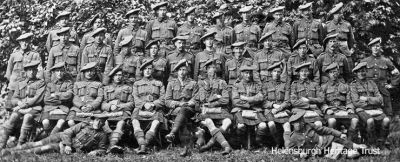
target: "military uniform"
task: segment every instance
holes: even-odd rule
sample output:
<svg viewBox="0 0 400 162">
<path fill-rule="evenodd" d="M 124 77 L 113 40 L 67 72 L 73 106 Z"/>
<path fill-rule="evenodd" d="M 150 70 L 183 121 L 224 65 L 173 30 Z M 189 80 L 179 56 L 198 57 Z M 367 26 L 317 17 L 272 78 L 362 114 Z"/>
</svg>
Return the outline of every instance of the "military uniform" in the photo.
<svg viewBox="0 0 400 162">
<path fill-rule="evenodd" d="M 315 82 L 320 83 L 320 77 L 318 69 L 315 66 L 315 58 L 309 55 L 304 55 L 304 57 L 300 57 L 300 55 L 296 52 L 294 52 L 289 58 L 288 62 L 287 63 L 288 74 L 290 81 L 291 82 L 295 80 L 298 80 L 299 76 L 298 72 L 295 71 L 294 67 L 298 66 L 304 63 L 311 62 L 311 68 L 310 68 L 314 83 Z"/>
<path fill-rule="evenodd" d="M 143 61 L 139 61 L 139 66 L 141 66 L 141 64 L 147 60 L 148 60 L 152 59 L 153 69 L 153 75 L 152 73 L 153 78 L 157 80 L 162 82 L 164 84 L 167 80 L 168 79 L 167 77 L 168 75 L 166 74 L 167 66 L 167 61 L 166 59 L 162 57 L 158 57 L 154 59 L 149 57 L 145 57 L 147 58 L 141 59 Z M 142 71 L 139 71 L 138 73 L 139 75 L 142 74 Z"/>
<path fill-rule="evenodd" d="M 147 40 L 157 40 L 155 39 L 162 40 L 166 40 L 168 45 L 172 43 L 171 40 L 176 36 L 177 30 L 177 26 L 175 21 L 170 19 L 164 18 L 157 18 L 153 20 L 148 22 L 146 26 L 146 30 L 148 35 Z"/>
<path fill-rule="evenodd" d="M 293 26 L 293 33 L 294 39 L 293 37 L 293 42 L 296 42 L 301 39 L 306 39 L 306 42 L 307 46 L 311 51 L 314 56 L 317 57 L 323 52 L 323 46 L 321 45 L 324 38 L 324 30 L 321 21 L 316 19 L 311 18 L 309 19 L 302 19 L 296 22 Z"/>
<path fill-rule="evenodd" d="M 340 79 L 345 81 L 346 82 L 350 82 L 351 80 L 351 74 L 348 60 L 347 59 L 343 54 L 339 53 L 335 53 L 326 51 L 319 56 L 316 61 L 316 67 L 318 70 L 320 74 L 321 78 L 321 84 L 325 83 L 329 80 L 329 76 L 328 75 L 325 71 L 326 68 L 333 63 L 334 63 L 338 64 L 339 68 L 339 75 L 338 75 Z"/>
<path fill-rule="evenodd" d="M 82 58 L 81 65 L 85 65 L 90 62 L 98 62 L 98 73 L 103 74 L 107 74 L 111 71 L 114 66 L 115 60 L 114 61 L 114 56 L 112 52 L 111 46 L 104 44 L 92 43 L 85 47 L 82 54 Z"/>
<path fill-rule="evenodd" d="M 275 21 L 268 23 L 264 26 L 263 35 L 267 33 L 268 32 L 274 31 L 271 37 L 272 37 L 272 41 L 276 43 L 275 49 L 276 48 L 282 51 L 286 60 L 288 59 L 291 53 L 291 47 L 290 49 L 292 42 L 292 31 L 293 33 L 292 27 L 288 24 L 283 22 L 279 24 L 277 24 Z"/>
<path fill-rule="evenodd" d="M 79 47 L 75 45 L 71 44 L 68 45 L 64 44 L 60 44 L 51 48 L 49 54 L 46 67 L 47 69 L 48 70 L 56 64 L 62 62 L 66 62 L 66 71 L 74 76 L 77 76 L 79 69 L 81 66 L 79 51 Z"/>
<path fill-rule="evenodd" d="M 147 41 L 147 32 L 139 27 L 131 25 L 130 25 L 125 28 L 120 30 L 115 41 L 114 50 L 114 56 L 117 56 L 120 52 L 120 48 L 119 44 L 122 40 L 124 37 L 132 35 L 133 36 L 132 43 L 133 41 L 132 47 L 135 48 L 136 48 L 136 52 L 143 53 L 146 41 Z"/>
<path fill-rule="evenodd" d="M 264 98 L 263 106 L 264 110 L 264 114 L 268 121 L 273 121 L 279 123 L 284 123 L 288 122 L 289 116 L 290 111 L 288 110 L 291 104 L 290 103 L 290 93 L 285 83 L 279 81 L 273 80 L 270 81 L 263 85 L 262 90 Z M 273 105 L 275 104 L 279 104 L 280 108 L 276 110 L 276 114 L 272 114 Z"/>
<path fill-rule="evenodd" d="M 71 106 L 71 102 L 73 97 L 73 85 L 72 81 L 68 80 L 60 79 L 62 80 L 55 80 L 48 83 L 47 84 L 44 100 L 45 105 L 43 110 L 42 119 L 57 119 L 55 120 L 61 119 L 65 119 L 68 113 Z"/>
<path fill-rule="evenodd" d="M 224 60 L 223 56 L 219 53 L 217 53 L 214 51 L 209 51 L 205 50 L 201 52 L 199 52 L 196 56 L 194 66 L 194 76 L 193 74 L 194 80 L 204 79 L 207 72 L 204 66 L 205 63 L 210 60 L 214 60 L 217 65 L 217 71 L 222 72 L 224 67 Z"/>
<path fill-rule="evenodd" d="M 214 46 L 215 48 L 217 53 L 219 53 L 227 59 L 230 57 L 231 57 L 232 51 L 232 46 L 231 46 L 235 41 L 236 39 L 235 32 L 232 27 L 226 26 L 220 26 L 216 25 L 212 27 L 211 28 L 212 31 L 216 31 L 215 37 L 216 43 L 215 41 Z"/>
<path fill-rule="evenodd" d="M 322 107 L 321 108 L 321 109 L 325 114 L 328 110 L 332 110 L 334 114 L 327 115 L 326 118 L 353 118 L 357 117 L 353 114 L 349 114 L 344 116 L 340 115 L 335 115 L 338 113 L 342 111 L 348 111 L 349 109 L 354 110 L 354 106 L 351 102 L 350 95 L 350 89 L 348 85 L 339 81 L 332 81 L 332 80 L 322 85 L 322 89 L 324 94 L 324 103 Z"/>
<path fill-rule="evenodd" d="M 52 48 L 60 44 L 57 34 L 57 31 L 61 29 L 62 27 L 57 26 L 53 28 L 52 31 L 49 31 L 47 39 L 45 46 L 48 52 L 50 52 L 51 48 Z M 70 42 L 74 43 L 76 45 L 80 44 L 79 43 L 78 38 L 76 31 L 72 30 L 71 29 L 70 34 L 71 40 L 74 40 Z"/>
<path fill-rule="evenodd" d="M 285 57 L 282 51 L 275 50 L 269 49 L 265 49 L 265 48 L 261 50 L 254 56 L 255 63 L 257 68 L 256 69 L 260 76 L 259 77 L 261 82 L 266 82 L 270 80 L 271 78 L 271 76 L 270 71 L 267 70 L 269 67 L 270 66 L 278 62 L 284 61 Z M 286 82 L 286 78 L 287 74 L 286 70 L 284 71 L 282 71 L 281 81 L 282 81 Z"/>
<path fill-rule="evenodd" d="M 140 77 L 140 73 L 138 73 L 138 67 L 140 66 L 139 64 L 142 59 L 142 57 L 131 53 L 127 47 L 123 47 L 121 50 L 120 54 L 115 56 L 115 66 L 121 66 L 125 80 L 126 84 L 132 85 L 137 79 L 138 81 Z"/>
<path fill-rule="evenodd" d="M 256 51 L 258 48 L 258 40 L 260 39 L 261 35 L 261 30 L 259 26 L 251 23 L 252 22 L 247 23 L 243 22 L 234 27 L 234 29 L 236 37 L 236 41 L 242 42 L 246 42 L 246 46 L 254 50 L 252 51 Z"/>
<path fill-rule="evenodd" d="M 126 119 L 130 118 L 131 112 L 133 109 L 134 103 L 133 101 L 132 90 L 131 86 L 124 84 L 111 84 L 106 86 L 105 85 L 103 92 L 103 101 L 101 104 L 101 110 L 104 112 L 115 113 L 122 112 L 121 115 L 116 116 L 114 117 L 108 118 L 108 120 L 115 121 L 123 120 Z M 118 108 L 115 110 L 111 110 L 111 105 L 116 105 Z"/>
<path fill-rule="evenodd" d="M 177 50 L 175 50 L 170 52 L 166 59 L 167 61 L 167 73 L 169 73 L 168 81 L 170 81 L 174 78 L 176 78 L 176 75 L 174 71 L 172 71 L 173 68 L 180 60 L 185 59 L 186 59 L 188 64 L 189 64 L 188 71 L 188 77 L 193 78 L 193 74 L 194 60 L 195 59 L 193 55 L 192 54 L 185 51 L 181 52 Z"/>
<path fill-rule="evenodd" d="M 205 32 L 205 30 L 201 27 L 196 24 L 191 24 L 187 22 L 188 23 L 184 23 L 183 25 L 179 27 L 177 31 L 177 35 L 188 36 L 188 39 L 186 43 L 189 47 L 190 51 L 191 53 L 196 54 L 201 51 L 201 43 L 200 39 L 203 35 Z"/>
</svg>

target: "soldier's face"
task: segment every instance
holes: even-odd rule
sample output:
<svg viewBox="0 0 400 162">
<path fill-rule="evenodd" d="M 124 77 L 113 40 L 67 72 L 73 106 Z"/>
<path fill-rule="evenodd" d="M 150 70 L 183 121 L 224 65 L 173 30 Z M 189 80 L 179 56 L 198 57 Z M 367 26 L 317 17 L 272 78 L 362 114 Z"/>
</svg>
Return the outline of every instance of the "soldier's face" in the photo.
<svg viewBox="0 0 400 162">
<path fill-rule="evenodd" d="M 367 70 L 364 68 L 360 68 L 362 69 L 359 69 L 356 73 L 358 79 L 363 80 L 366 78 L 366 74 Z"/>
<path fill-rule="evenodd" d="M 31 79 L 36 77 L 37 72 L 37 70 L 38 72 L 37 67 L 30 67 L 25 70 L 26 73 L 26 77 Z"/>
<path fill-rule="evenodd" d="M 150 54 L 153 58 L 154 57 L 157 56 L 158 50 L 159 50 L 158 45 L 154 44 L 155 45 L 151 45 L 150 50 L 149 48 Z"/>
<path fill-rule="evenodd" d="M 128 20 L 129 18 L 129 23 L 136 23 L 138 18 L 138 15 L 136 14 L 131 14 L 130 16 L 129 14 Z"/>
<path fill-rule="evenodd" d="M 282 71 L 282 69 L 280 68 L 274 68 L 271 73 L 273 81 L 274 80 L 278 80 L 280 75 L 281 75 Z"/>
<path fill-rule="evenodd" d="M 300 56 L 300 57 L 304 57 L 307 53 L 308 48 L 307 47 L 305 44 L 303 44 L 298 47 L 298 52 Z"/>
<path fill-rule="evenodd" d="M 143 75 L 146 79 L 147 78 L 151 77 L 153 70 L 153 65 L 149 65 L 143 69 Z"/>
<path fill-rule="evenodd" d="M 61 17 L 59 21 L 59 25 L 62 27 L 65 27 L 67 25 L 68 21 L 68 17 L 64 16 L 66 17 Z"/>
<path fill-rule="evenodd" d="M 121 83 L 122 79 L 123 76 L 122 71 L 119 71 L 115 73 L 113 77 L 113 82 L 118 84 Z"/>
<path fill-rule="evenodd" d="M 180 51 L 184 50 L 183 49 L 184 41 L 182 40 L 176 40 L 175 43 L 176 48 Z"/>
<path fill-rule="evenodd" d="M 60 40 L 61 43 L 64 43 L 68 41 L 70 37 L 70 36 L 69 32 L 65 32 L 65 33 L 58 34 L 58 36 Z"/>
<path fill-rule="evenodd" d="M 105 124 L 105 121 L 101 119 L 94 119 L 93 123 L 92 124 L 93 129 L 97 130 L 102 129 L 102 128 Z"/>
<path fill-rule="evenodd" d="M 224 16 L 224 24 L 228 24 L 228 25 L 232 23 L 233 21 L 233 20 L 232 16 Z"/>
<path fill-rule="evenodd" d="M 56 69 L 55 71 L 54 69 L 54 73 L 57 80 L 59 80 L 63 78 L 64 74 L 64 70 L 60 69 Z"/>
<path fill-rule="evenodd" d="M 243 20 L 243 21 L 247 21 L 249 19 L 249 15 L 248 12 L 243 12 L 242 11 L 241 16 Z"/>
<path fill-rule="evenodd" d="M 339 11 L 334 14 L 333 15 L 333 20 L 337 21 L 341 19 L 342 17 L 342 13 L 341 15 Z"/>
<path fill-rule="evenodd" d="M 242 71 L 241 74 L 243 80 L 246 81 L 250 81 L 250 72 L 252 71 L 246 70 L 244 71 Z"/>
<path fill-rule="evenodd" d="M 240 56 L 243 51 L 244 50 L 240 47 L 237 47 L 237 46 L 233 48 L 233 52 L 235 53 L 235 56 Z"/>
<path fill-rule="evenodd" d="M 177 74 L 179 78 L 183 78 L 186 77 L 188 71 L 186 66 L 181 66 L 178 70 Z"/>
<path fill-rule="evenodd" d="M 158 17 L 165 17 L 165 16 L 167 12 L 167 8 L 164 6 L 160 7 L 159 7 L 158 11 L 157 9 Z"/>
<path fill-rule="evenodd" d="M 273 14 L 273 18 L 276 20 L 281 21 L 283 16 L 283 13 L 279 11 L 274 13 Z"/>
<path fill-rule="evenodd" d="M 95 73 L 95 69 L 93 67 L 92 69 L 86 70 L 84 73 L 85 78 L 88 79 L 92 79 L 94 77 Z"/>
<path fill-rule="evenodd" d="M 337 45 L 337 40 L 335 39 L 330 39 L 327 44 L 327 47 L 329 51 L 333 52 L 335 49 L 336 43 Z"/>
<path fill-rule="evenodd" d="M 292 123 L 294 130 L 294 132 L 301 132 L 302 128 L 303 130 L 304 124 L 304 123 L 300 121 L 297 121 Z"/>
<path fill-rule="evenodd" d="M 26 40 L 22 40 L 20 41 L 19 42 L 20 47 L 22 50 L 26 50 L 28 48 L 29 44 L 30 43 Z"/>
<path fill-rule="evenodd" d="M 207 68 L 207 74 L 209 78 L 214 77 L 216 73 L 216 69 L 215 65 L 209 65 Z"/>
<path fill-rule="evenodd" d="M 379 56 L 383 51 L 380 43 L 376 43 L 371 46 L 372 55 L 375 56 Z"/>
<path fill-rule="evenodd" d="M 189 22 L 193 22 L 194 20 L 194 15 L 193 14 L 189 14 L 187 17 L 187 21 Z"/>
<path fill-rule="evenodd" d="M 301 13 L 304 18 L 309 18 L 311 13 L 311 11 L 309 7 L 308 9 L 301 10 L 303 11 Z"/>
<path fill-rule="evenodd" d="M 303 67 L 305 68 L 301 68 L 299 71 L 299 78 L 302 80 L 304 80 L 308 78 L 309 74 L 309 68 L 307 67 Z"/>
<path fill-rule="evenodd" d="M 337 80 L 339 73 L 338 69 L 336 68 L 329 71 L 329 78 L 334 81 L 335 80 Z"/>
<path fill-rule="evenodd" d="M 105 34 L 106 33 L 102 32 L 98 34 L 94 37 L 96 42 L 97 43 L 102 43 L 105 38 Z"/>
<path fill-rule="evenodd" d="M 272 42 L 271 43 L 270 38 L 269 40 L 268 38 L 264 40 L 263 44 L 264 48 L 268 49 L 271 48 Z"/>
<path fill-rule="evenodd" d="M 213 46 L 213 42 L 214 38 L 213 37 L 209 37 L 205 39 L 204 42 L 205 46 L 208 47 L 212 47 Z"/>
<path fill-rule="evenodd" d="M 100 20 L 99 18 L 94 21 L 96 22 L 94 22 L 92 27 L 94 28 L 92 29 L 96 29 L 100 27 L 101 27 L 103 22 L 101 18 Z"/>
</svg>

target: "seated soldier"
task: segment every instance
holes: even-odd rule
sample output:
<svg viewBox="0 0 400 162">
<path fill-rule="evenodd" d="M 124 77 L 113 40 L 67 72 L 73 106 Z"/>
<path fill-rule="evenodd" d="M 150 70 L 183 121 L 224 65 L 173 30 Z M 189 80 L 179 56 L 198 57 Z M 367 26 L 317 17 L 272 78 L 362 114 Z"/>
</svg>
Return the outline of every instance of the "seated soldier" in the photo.
<svg viewBox="0 0 400 162">
<path fill-rule="evenodd" d="M 351 94 L 351 100 L 354 105 L 356 113 L 359 117 L 363 126 L 362 128 L 365 128 L 367 133 L 367 144 L 370 145 L 375 146 L 376 144 L 381 145 L 386 141 L 386 138 L 389 132 L 389 118 L 384 114 L 382 109 L 383 99 L 375 82 L 371 80 L 366 79 L 367 67 L 367 62 L 361 62 L 352 70 L 356 76 L 356 80 L 350 84 Z M 379 136 L 378 140 L 376 140 L 376 136 L 377 132 L 375 132 L 377 126 L 374 124 L 377 124 L 380 123 L 380 130 L 378 134 Z"/>
<path fill-rule="evenodd" d="M 45 104 L 42 115 L 42 120 L 43 128 L 45 135 L 48 135 L 49 130 L 51 130 L 50 124 L 50 120 L 56 120 L 57 122 L 56 126 L 53 129 L 50 134 L 55 134 L 61 130 L 65 122 L 70 107 L 72 106 L 71 103 L 73 96 L 73 84 L 71 80 L 65 78 L 65 62 L 61 62 L 56 64 L 49 70 L 53 73 L 54 79 L 50 82 L 47 85 L 44 98 L 44 102 Z"/>
<path fill-rule="evenodd" d="M 218 69 L 220 69 L 216 59 L 211 59 L 204 63 L 201 68 L 207 70 L 207 74 L 206 78 L 198 81 L 199 90 L 196 96 L 196 101 L 198 102 L 202 112 L 197 114 L 196 119 L 201 120 L 200 124 L 206 127 L 211 134 L 211 138 L 206 145 L 200 148 L 200 152 L 207 150 L 213 146 L 216 140 L 224 149 L 223 155 L 229 154 L 232 150 L 229 144 L 226 140 L 223 134 L 228 130 L 232 123 L 233 116 L 229 112 L 228 107 L 229 99 L 229 95 L 227 89 L 227 85 L 225 81 L 217 77 Z M 201 129 L 195 133 L 198 137 L 197 146 L 201 146 L 204 141 L 204 130 L 200 128 Z M 214 124 L 218 124 L 223 125 L 218 128 Z"/>
<path fill-rule="evenodd" d="M 44 96 L 45 90 L 45 82 L 42 80 L 37 78 L 36 75 L 38 71 L 38 66 L 40 63 L 40 61 L 33 61 L 24 65 L 24 69 L 26 78 L 22 79 L 17 83 L 16 88 L 13 95 L 11 99 L 12 111 L 13 111 L 8 120 L 2 125 L 2 129 L 0 131 L 0 148 L 5 148 L 7 141 L 13 130 L 17 128 L 17 124 L 21 119 L 19 118 L 23 117 L 22 121 L 22 125 L 20 129 L 20 135 L 18 141 L 18 145 L 24 144 L 27 140 L 31 130 L 33 128 L 34 116 L 39 115 L 42 110 L 42 104 Z"/>
<path fill-rule="evenodd" d="M 252 71 L 255 70 L 255 66 L 244 65 L 240 68 L 241 74 L 241 78 L 240 82 L 236 83 L 235 84 L 232 91 L 232 101 L 233 108 L 231 112 L 234 114 L 234 117 L 237 124 L 236 127 L 236 132 L 239 137 L 242 137 L 246 132 L 246 128 L 249 126 L 257 126 L 257 130 L 256 135 L 258 136 L 264 132 L 267 127 L 266 123 L 267 120 L 262 112 L 262 105 L 263 97 L 261 89 L 261 85 L 254 81 L 253 78 Z"/>
<path fill-rule="evenodd" d="M 110 144 L 108 152 L 115 153 L 122 153 L 123 149 L 117 145 L 121 138 L 123 134 L 125 124 L 127 119 L 129 119 L 134 105 L 134 100 L 132 94 L 132 88 L 127 84 L 123 83 L 124 77 L 123 77 L 121 65 L 116 66 L 108 75 L 112 80 L 111 84 L 104 87 L 103 101 L 101 105 L 101 109 L 103 113 L 110 117 L 107 120 L 109 124 L 116 125 L 115 129 L 112 132 L 110 136 Z M 106 124 L 106 127 L 108 127 L 108 124 Z"/>
<path fill-rule="evenodd" d="M 173 125 L 170 133 L 166 135 L 167 142 L 173 142 L 175 136 L 178 132 L 182 126 L 186 126 L 189 121 L 195 114 L 197 109 L 195 109 L 195 95 L 198 91 L 198 87 L 197 83 L 188 76 L 189 65 L 186 59 L 181 59 L 175 66 L 172 71 L 177 73 L 177 78 L 173 79 L 168 83 L 165 96 L 165 101 L 166 107 L 170 109 L 172 118 L 175 116 Z M 180 155 L 185 157 L 188 153 L 188 148 L 187 144 L 182 142 L 187 141 L 181 133 L 180 135 L 181 141 L 185 146 L 183 151 Z"/>
<path fill-rule="evenodd" d="M 153 68 L 152 77 L 157 80 L 161 81 L 164 85 L 166 88 L 167 80 L 167 76 L 168 76 L 166 72 L 167 65 L 167 61 L 159 52 L 159 41 L 157 40 L 152 40 L 154 41 L 150 41 L 146 46 L 146 50 L 147 48 L 149 51 L 149 57 L 144 59 L 154 59 L 152 65 L 153 63 Z"/>
<path fill-rule="evenodd" d="M 163 109 L 165 104 L 164 101 L 165 93 L 165 89 L 161 81 L 157 80 L 152 77 L 153 71 L 153 59 L 148 59 L 141 65 L 140 69 L 143 75 L 142 79 L 134 83 L 133 88 L 133 95 L 135 99 L 135 107 L 132 114 L 132 123 L 134 134 L 139 145 L 138 154 L 146 154 L 146 148 L 154 138 L 159 129 L 167 130 L 167 121 L 164 115 Z M 143 128 L 150 128 L 148 129 L 141 129 Z"/>
<path fill-rule="evenodd" d="M 68 124 L 71 128 L 74 124 L 75 126 L 75 121 L 84 121 L 88 119 L 86 117 L 91 115 L 94 113 L 101 113 L 100 107 L 103 100 L 103 86 L 98 77 L 99 75 L 96 74 L 97 63 L 95 62 L 87 63 L 87 64 L 81 68 L 81 76 L 83 73 L 83 80 L 75 82 L 73 90 L 74 94 L 73 101 L 72 100 L 73 105 L 67 117 Z"/>
<path fill-rule="evenodd" d="M 329 153 L 324 156 L 332 159 L 337 159 L 339 154 L 346 152 L 348 158 L 357 158 L 360 154 L 355 149 L 365 149 L 366 145 L 353 143 L 352 141 L 346 139 L 346 135 L 335 129 L 316 125 L 312 123 L 305 122 L 303 117 L 307 112 L 303 110 L 300 110 L 290 117 L 289 121 L 293 126 L 293 131 L 290 131 L 290 124 L 285 122 L 284 127 L 284 133 L 285 147 L 288 149 L 292 149 L 297 148 L 302 150 L 298 155 L 302 158 L 310 157 L 310 153 L 323 154 L 327 152 Z M 328 149 L 331 148 L 329 152 L 323 149 Z M 315 149 L 319 151 L 309 151 Z M 343 150 L 344 148 L 348 149 L 347 151 Z"/>
<path fill-rule="evenodd" d="M 323 103 L 323 94 L 319 85 L 319 83 L 314 82 L 309 79 L 310 71 L 310 67 L 311 63 L 307 62 L 295 67 L 295 71 L 299 73 L 299 80 L 293 81 L 291 85 L 290 94 L 290 100 L 292 107 L 292 112 L 301 110 L 305 110 L 307 112 L 304 116 L 306 122 L 312 122 L 318 126 L 322 126 L 322 117 L 323 115 L 321 111 L 318 106 Z"/>
<path fill-rule="evenodd" d="M 8 149 L 1 150 L 1 156 L 4 156 L 16 153 L 32 153 L 37 154 L 50 153 L 55 152 L 68 155 L 74 152 L 78 152 L 89 153 L 86 155 L 93 156 L 98 156 L 106 154 L 106 149 L 108 137 L 106 132 L 102 129 L 106 120 L 106 116 L 102 114 L 97 114 L 92 116 L 90 122 L 82 122 L 72 127 L 65 130 L 65 131 L 53 134 L 46 138 L 36 142 L 30 142 L 23 145 Z"/>
<path fill-rule="evenodd" d="M 354 112 L 354 106 L 351 101 L 350 96 L 350 89 L 348 84 L 343 81 L 339 80 L 339 67 L 337 63 L 333 63 L 326 67 L 324 72 L 328 74 L 329 78 L 328 82 L 322 85 L 322 89 L 324 101 L 324 103 L 321 108 L 321 109 L 325 115 L 325 119 L 328 119 L 328 127 L 337 129 L 339 126 L 344 125 L 348 130 L 348 136 L 349 140 L 354 140 L 358 136 L 356 128 L 358 123 L 358 116 Z"/>
<path fill-rule="evenodd" d="M 268 70 L 271 75 L 271 81 L 265 82 L 262 88 L 262 91 L 264 95 L 264 101 L 263 105 L 265 118 L 267 118 L 269 131 L 271 134 L 277 146 L 279 146 L 282 142 L 282 134 L 277 132 L 276 123 L 280 125 L 288 122 L 289 116 L 290 111 L 288 110 L 290 106 L 289 95 L 290 93 L 287 86 L 286 87 L 287 83 L 282 82 L 280 79 L 281 74 L 284 69 L 282 64 L 284 62 L 278 62 L 268 67 L 267 71 Z M 266 141 L 261 138 L 256 138 L 257 143 L 261 144 Z M 259 131 L 260 135 L 257 137 L 264 137 L 267 133 L 264 131 Z"/>
</svg>

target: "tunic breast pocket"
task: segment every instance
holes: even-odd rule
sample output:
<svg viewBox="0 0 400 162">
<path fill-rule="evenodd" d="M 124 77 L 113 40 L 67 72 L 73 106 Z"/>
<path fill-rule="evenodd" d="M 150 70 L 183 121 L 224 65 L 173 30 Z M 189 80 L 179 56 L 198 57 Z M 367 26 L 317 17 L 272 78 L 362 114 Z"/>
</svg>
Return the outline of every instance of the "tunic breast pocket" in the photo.
<svg viewBox="0 0 400 162">
<path fill-rule="evenodd" d="M 77 88 L 77 92 L 78 90 L 77 94 L 80 96 L 85 96 L 86 94 L 86 86 L 84 85 L 78 85 Z"/>
<path fill-rule="evenodd" d="M 328 99 L 331 98 L 335 97 L 335 89 L 333 87 L 329 87 L 326 91 L 326 96 Z"/>
<path fill-rule="evenodd" d="M 277 98 L 275 91 L 277 90 L 275 88 L 271 88 L 267 90 L 267 92 L 268 100 L 272 101 L 276 100 L 276 96 Z"/>
<path fill-rule="evenodd" d="M 180 99 L 181 95 L 180 97 L 181 92 L 181 88 L 180 85 L 176 84 L 175 85 L 174 84 L 172 88 L 173 94 L 173 99 L 175 100 Z"/>
<path fill-rule="evenodd" d="M 137 64 L 138 63 L 133 60 L 130 60 L 125 63 L 124 63 L 125 65 L 125 67 L 124 71 L 128 72 L 130 74 L 135 74 L 136 72 Z"/>
<path fill-rule="evenodd" d="M 106 98 L 104 99 L 110 101 L 115 99 L 115 93 L 114 95 L 115 89 L 113 88 L 109 88 L 111 89 L 107 89 L 106 92 L 106 96 L 103 96 Z"/>
<path fill-rule="evenodd" d="M 277 89 L 276 98 L 277 100 L 282 101 L 285 99 L 285 89 L 281 88 L 279 88 Z"/>
<path fill-rule="evenodd" d="M 54 61 L 61 61 L 65 60 L 63 58 L 63 54 L 60 50 L 59 52 L 55 52 L 53 56 L 54 56 Z M 54 62 L 56 63 L 58 62 Z"/>
<path fill-rule="evenodd" d="M 159 38 L 160 36 L 160 26 L 156 25 L 154 25 L 151 30 L 152 30 L 152 38 Z"/>
<path fill-rule="evenodd" d="M 267 71 L 268 65 L 268 59 L 262 59 L 258 61 L 259 66 L 259 70 L 262 71 Z"/>
<path fill-rule="evenodd" d="M 99 64 L 101 65 L 105 65 L 107 60 L 108 55 L 106 55 L 108 54 L 102 51 L 99 55 Z"/>
<path fill-rule="evenodd" d="M 152 94 L 155 95 L 160 95 L 160 92 L 161 86 L 156 84 L 157 83 L 153 83 L 152 86 Z"/>
<path fill-rule="evenodd" d="M 388 66 L 384 64 L 380 64 L 379 66 L 378 64 L 379 76 L 381 78 L 385 78 L 386 79 L 387 74 L 388 70 Z"/>
<path fill-rule="evenodd" d="M 175 28 L 171 26 L 167 28 L 166 38 L 173 38 L 174 36 L 174 34 Z"/>
<path fill-rule="evenodd" d="M 98 87 L 93 85 L 89 85 L 88 97 L 89 96 L 95 98 L 98 96 Z"/>
<path fill-rule="evenodd" d="M 124 89 L 122 91 L 121 90 L 120 101 L 124 103 L 128 102 L 128 99 L 130 94 L 130 90 L 128 89 Z"/>
<path fill-rule="evenodd" d="M 228 67 L 229 79 L 234 79 L 238 78 L 237 74 L 237 70 L 235 69 L 238 69 L 234 66 L 230 67 Z"/>
<path fill-rule="evenodd" d="M 299 98 L 303 97 L 307 97 L 306 90 L 304 87 L 298 87 L 297 92 L 297 97 Z"/>
<path fill-rule="evenodd" d="M 67 57 L 68 55 L 67 61 L 66 59 L 67 64 L 72 65 L 77 65 L 78 59 L 77 60 L 78 53 L 75 51 L 71 52 L 68 52 Z"/>
<path fill-rule="evenodd" d="M 251 28 L 250 31 L 250 38 L 248 38 L 252 41 L 258 42 L 258 33 L 257 29 L 253 28 Z"/>
<path fill-rule="evenodd" d="M 357 94 L 360 96 L 367 96 L 367 91 L 363 88 L 365 87 L 360 86 L 358 87 L 357 88 Z"/>
<path fill-rule="evenodd" d="M 246 39 L 245 37 L 244 39 L 244 32 L 242 28 L 238 29 L 235 31 L 236 36 L 238 39 L 238 41 L 242 41 Z"/>
</svg>

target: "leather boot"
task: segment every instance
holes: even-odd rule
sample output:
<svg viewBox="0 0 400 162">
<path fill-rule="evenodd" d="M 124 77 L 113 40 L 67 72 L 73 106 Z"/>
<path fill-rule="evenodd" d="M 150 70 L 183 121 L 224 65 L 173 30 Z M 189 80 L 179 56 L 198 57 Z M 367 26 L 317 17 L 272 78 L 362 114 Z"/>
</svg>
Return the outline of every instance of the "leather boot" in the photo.
<svg viewBox="0 0 400 162">
<path fill-rule="evenodd" d="M 210 132 L 213 137 L 224 149 L 224 152 L 223 150 L 222 155 L 226 155 L 230 153 L 232 150 L 231 146 L 230 145 L 227 141 L 223 135 L 220 131 L 219 129 L 215 129 Z"/>
<path fill-rule="evenodd" d="M 114 133 L 113 131 L 110 137 L 110 147 L 108 151 L 107 152 L 115 154 L 122 154 L 123 152 L 123 148 L 117 145 L 120 139 L 121 139 L 122 134 L 123 133 L 119 132 L 114 131 Z"/>
</svg>

